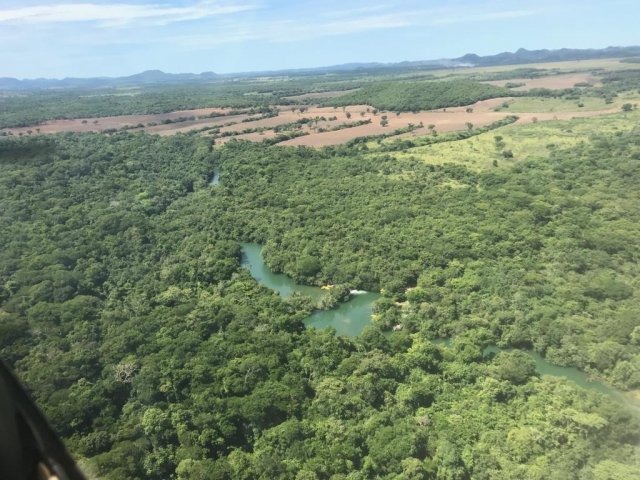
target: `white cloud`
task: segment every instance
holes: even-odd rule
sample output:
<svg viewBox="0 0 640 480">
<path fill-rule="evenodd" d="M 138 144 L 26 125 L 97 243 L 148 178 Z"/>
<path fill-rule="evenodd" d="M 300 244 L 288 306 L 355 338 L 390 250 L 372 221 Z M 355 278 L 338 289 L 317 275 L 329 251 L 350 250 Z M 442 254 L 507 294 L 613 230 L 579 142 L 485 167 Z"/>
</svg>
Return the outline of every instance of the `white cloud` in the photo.
<svg viewBox="0 0 640 480">
<path fill-rule="evenodd" d="M 268 22 L 260 25 L 252 24 L 219 25 L 211 34 L 202 34 L 180 35 L 165 37 L 159 40 L 191 49 L 206 49 L 225 44 L 247 41 L 263 41 L 277 43 L 287 43 L 319 38 L 353 34 L 376 30 L 400 28 L 410 26 L 412 13 L 405 13 L 401 14 L 376 15 L 337 21 L 307 23 L 294 20 L 282 20 Z"/>
<path fill-rule="evenodd" d="M 477 14 L 465 15 L 459 15 L 447 17 L 437 18 L 430 21 L 429 24 L 433 26 L 458 24 L 463 23 L 467 23 L 516 18 L 531 16 L 541 13 L 535 10 L 513 10 L 511 11 L 501 11 Z"/>
<path fill-rule="evenodd" d="M 408 13 L 371 16 L 329 23 L 324 25 L 321 31 L 325 31 L 329 34 L 358 33 L 364 31 L 380 29 L 405 27 L 412 24 L 411 18 L 412 14 Z"/>
<path fill-rule="evenodd" d="M 97 22 L 103 26 L 119 26 L 139 22 L 156 25 L 163 25 L 175 22 L 200 19 L 212 16 L 230 14 L 257 8 L 249 4 L 231 4 L 227 5 L 205 0 L 189 6 L 175 7 L 164 4 L 139 5 L 122 3 L 104 4 L 87 3 L 32 6 L 13 9 L 0 10 L 0 23 L 31 23 L 44 24 L 80 22 Z"/>
<path fill-rule="evenodd" d="M 388 4 L 380 4 L 378 5 L 370 5 L 362 7 L 342 10 L 330 10 L 326 12 L 323 12 L 321 16 L 328 18 L 342 18 L 355 15 L 365 14 L 386 9 L 391 6 Z"/>
<path fill-rule="evenodd" d="M 211 34 L 194 34 L 178 35 L 161 39 L 186 48 L 197 49 L 206 49 L 225 44 L 249 41 L 264 41 L 276 43 L 286 43 L 333 36 L 356 34 L 370 31 L 411 27 L 434 27 L 494 20 L 504 20 L 535 15 L 542 12 L 533 10 L 506 10 L 481 13 L 454 14 L 453 9 L 418 9 L 411 11 L 406 10 L 395 13 L 385 13 L 375 14 L 371 12 L 383 9 L 386 5 L 375 5 L 343 12 L 342 19 L 335 19 L 332 15 L 326 16 L 324 21 L 307 21 L 299 18 L 295 19 L 267 20 L 263 22 L 219 24 Z M 370 15 L 357 15 L 368 10 Z M 345 15 L 348 11 L 352 15 Z"/>
</svg>

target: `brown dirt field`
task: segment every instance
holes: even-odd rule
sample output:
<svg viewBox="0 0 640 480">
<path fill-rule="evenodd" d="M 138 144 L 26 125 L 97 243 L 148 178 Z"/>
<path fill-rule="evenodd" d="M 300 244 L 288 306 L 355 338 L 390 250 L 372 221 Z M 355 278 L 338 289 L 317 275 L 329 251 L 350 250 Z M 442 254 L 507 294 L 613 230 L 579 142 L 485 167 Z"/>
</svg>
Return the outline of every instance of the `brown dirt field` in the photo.
<svg viewBox="0 0 640 480">
<path fill-rule="evenodd" d="M 280 110 L 278 117 L 272 117 L 249 122 L 244 122 L 220 128 L 220 132 L 238 132 L 250 128 L 272 128 L 279 125 L 293 123 L 302 119 L 313 119 L 316 117 L 321 117 L 330 118 L 336 116 L 336 120 L 319 121 L 316 126 L 326 128 L 344 123 L 367 119 L 370 115 L 361 116 L 360 112 L 366 112 L 366 106 L 356 110 L 354 106 L 347 109 L 351 114 L 351 119 L 347 118 L 346 113 L 340 109 L 335 110 L 331 107 L 310 107 L 308 111 L 301 113 L 297 110 L 292 113 L 290 109 Z"/>
<path fill-rule="evenodd" d="M 581 73 L 577 73 L 561 75 L 554 75 L 532 79 L 528 78 L 518 78 L 506 80 L 487 81 L 483 83 L 499 86 L 504 86 L 508 83 L 524 83 L 525 85 L 512 89 L 515 91 L 526 91 L 535 88 L 562 89 L 574 87 L 576 83 L 586 82 L 598 87 L 602 83 L 596 78 L 586 71 Z"/>
<path fill-rule="evenodd" d="M 313 133 L 282 142 L 279 144 L 294 146 L 301 145 L 318 147 L 342 144 L 352 139 L 363 136 L 388 134 L 411 123 L 417 125 L 421 122 L 425 126 L 409 133 L 400 135 L 399 137 L 410 137 L 430 134 L 428 125 L 433 124 L 438 132 L 448 132 L 464 130 L 468 121 L 476 127 L 482 127 L 508 116 L 510 112 L 493 112 L 494 108 L 510 98 L 505 97 L 482 101 L 472 105 L 473 113 L 466 113 L 466 107 L 457 107 L 434 111 L 426 111 L 415 113 L 402 113 L 398 116 L 392 113 L 380 113 L 372 118 L 371 124 L 329 132 Z M 600 115 L 618 112 L 617 107 L 610 110 L 540 113 L 518 113 L 519 119 L 517 123 L 530 123 L 534 121 L 567 120 L 574 118 Z M 388 116 L 389 125 L 385 127 L 380 126 L 380 119 L 383 114 Z M 352 119 L 362 118 L 353 114 Z M 346 109 L 351 111 L 351 106 Z"/>
<path fill-rule="evenodd" d="M 471 122 L 475 126 L 480 127 L 501 119 L 507 116 L 509 112 L 493 112 L 494 108 L 511 99 L 511 97 L 504 97 L 477 102 L 472 105 L 473 113 L 466 113 L 467 106 L 443 109 L 435 111 L 426 111 L 415 113 L 406 112 L 399 115 L 388 112 L 380 112 L 375 116 L 367 112 L 363 118 L 360 114 L 361 110 L 366 112 L 366 106 L 347 107 L 346 111 L 352 113 L 351 120 L 346 120 L 346 113 L 339 109 L 337 113 L 332 113 L 338 116 L 338 123 L 370 118 L 373 123 L 365 125 L 329 132 L 315 133 L 285 141 L 280 145 L 292 145 L 325 146 L 345 143 L 354 138 L 365 136 L 387 134 L 411 124 L 417 125 L 422 122 L 424 127 L 414 131 L 414 135 L 424 135 L 429 133 L 427 126 L 431 124 L 436 125 L 435 130 L 441 132 L 448 132 L 466 129 L 466 123 Z M 389 124 L 384 128 L 380 125 L 382 115 L 387 115 Z M 315 117 L 315 109 L 310 109 L 307 116 Z"/>
<path fill-rule="evenodd" d="M 279 118 L 285 118 L 285 123 L 295 121 L 301 118 L 313 118 L 317 116 L 323 116 L 327 117 L 334 116 L 338 116 L 338 120 L 348 112 L 352 114 L 352 120 L 362 111 L 366 111 L 368 107 L 371 111 L 373 107 L 366 105 L 354 105 L 346 107 L 343 112 L 343 107 L 327 107 L 311 106 L 303 113 L 298 112 L 300 107 L 290 106 L 278 106 L 279 114 Z M 290 110 L 294 107 L 295 111 Z M 307 109 L 307 106 L 302 107 Z"/>
<path fill-rule="evenodd" d="M 246 114 L 240 114 L 238 115 L 231 115 L 220 117 L 201 119 L 170 124 L 164 124 L 145 128 L 145 131 L 152 134 L 158 134 L 162 136 L 172 135 L 178 133 L 185 133 L 199 128 L 219 126 L 231 122 L 241 122 L 245 119 L 252 117 Z M 238 123 L 241 125 L 249 125 L 252 123 Z"/>
<path fill-rule="evenodd" d="M 225 127 L 221 127 L 221 132 L 236 132 L 244 130 L 248 128 L 258 128 L 265 127 L 270 128 L 287 123 L 291 123 L 304 118 L 312 118 L 316 116 L 331 116 L 335 114 L 330 115 L 325 112 L 323 113 L 318 110 L 322 109 L 310 108 L 310 111 L 301 114 L 297 109 L 295 113 L 290 110 L 291 109 L 283 110 L 279 109 L 279 113 L 277 117 L 266 118 L 250 122 L 243 122 Z"/>
<path fill-rule="evenodd" d="M 220 128 L 220 132 L 239 132 L 246 129 L 253 128 L 272 128 L 280 125 L 292 123 L 302 119 L 313 119 L 317 117 L 321 117 L 330 118 L 335 116 L 337 119 L 331 121 L 327 120 L 312 124 L 314 127 L 323 128 L 328 128 L 345 123 L 351 123 L 370 118 L 371 114 L 366 113 L 367 108 L 371 109 L 374 108 L 364 105 L 347 107 L 344 112 L 341 108 L 309 106 L 307 111 L 300 113 L 297 106 L 293 112 L 292 107 L 282 106 L 277 107 L 280 114 L 276 117 L 265 118 L 249 122 L 242 122 Z M 306 131 L 313 131 L 308 125 L 303 125 L 302 129 Z M 347 118 L 346 113 L 351 113 L 351 119 Z M 361 116 L 361 112 L 365 112 L 365 116 Z"/>
<path fill-rule="evenodd" d="M 258 115 L 233 115 L 145 127 L 147 123 L 182 117 L 205 115 L 214 112 L 224 112 L 229 110 L 215 108 L 177 111 L 158 115 L 134 115 L 97 118 L 98 123 L 94 124 L 92 119 L 86 119 L 88 123 L 82 123 L 82 119 L 54 121 L 38 126 L 40 133 L 53 133 L 69 131 L 83 132 L 98 131 L 143 123 L 147 132 L 165 136 L 201 128 L 220 126 L 230 122 L 237 123 L 220 128 L 222 132 L 238 132 L 250 128 L 267 128 L 264 132 L 250 133 L 216 139 L 216 143 L 223 144 L 234 138 L 256 141 L 275 137 L 273 128 L 278 125 L 292 123 L 304 118 L 329 117 L 337 116 L 336 120 L 304 125 L 301 130 L 310 134 L 282 142 L 282 145 L 324 146 L 342 144 L 357 137 L 387 134 L 411 124 L 417 125 L 423 123 L 423 127 L 401 136 L 408 137 L 430 134 L 428 125 L 433 124 L 437 132 L 449 132 L 467 129 L 467 121 L 477 127 L 482 127 L 510 115 L 509 111 L 495 112 L 494 108 L 513 98 L 502 97 L 478 102 L 470 106 L 474 111 L 467 113 L 467 106 L 413 113 L 407 112 L 399 114 L 381 111 L 376 115 L 371 114 L 373 107 L 365 105 L 356 105 L 343 108 L 309 106 L 302 114 L 297 107 L 292 111 L 292 106 L 278 106 L 279 116 L 245 122 L 241 121 Z M 618 107 L 609 110 L 541 113 L 518 113 L 520 123 L 550 120 L 567 120 L 572 118 L 606 114 L 616 112 Z M 371 118 L 372 123 L 328 132 L 317 132 L 319 128 L 328 129 L 340 124 L 353 123 Z M 37 127 L 24 127 L 15 129 L 5 129 L 16 135 L 20 132 L 35 131 Z M 388 125 L 383 128 L 380 123 L 382 115 L 387 115 Z M 571 80 L 562 80 L 568 82 L 574 82 L 579 78 L 571 74 Z M 351 113 L 351 118 L 347 118 L 347 113 Z M 202 135 L 210 135 L 205 131 Z"/>
<path fill-rule="evenodd" d="M 163 120 L 169 119 L 174 120 L 181 117 L 199 116 L 206 115 L 213 113 L 224 113 L 230 110 L 221 108 L 200 108 L 202 109 L 185 110 L 175 111 L 161 114 L 139 115 L 129 115 L 74 119 L 66 120 L 52 120 L 39 125 L 15 128 L 8 128 L 0 130 L 4 132 L 12 132 L 15 136 L 21 133 L 26 134 L 30 130 L 34 132 L 39 129 L 41 134 L 50 134 L 64 132 L 98 132 L 110 129 L 119 129 L 125 126 L 134 126 L 141 123 L 145 125 L 152 122 L 159 123 Z M 163 125 L 161 127 L 172 128 L 178 130 L 189 122 L 181 122 L 173 124 Z M 201 122 L 210 121 L 226 118 L 229 122 L 231 117 L 215 117 L 217 118 L 199 120 Z M 148 130 L 154 127 L 147 127 Z M 93 122 L 97 120 L 97 124 Z"/>
<path fill-rule="evenodd" d="M 434 124 L 438 132 L 448 132 L 466 129 L 466 122 L 470 122 L 479 127 L 483 126 L 505 117 L 507 114 L 496 112 L 491 112 L 468 114 L 464 112 L 443 112 L 427 112 L 402 114 L 398 117 L 394 115 L 388 118 L 389 123 L 386 127 L 380 126 L 380 115 L 373 117 L 373 122 L 369 124 L 330 132 L 316 133 L 306 136 L 294 138 L 281 143 L 281 145 L 292 145 L 325 146 L 345 143 L 354 138 L 364 136 L 388 134 L 397 129 L 405 127 L 410 123 L 417 125 L 422 121 L 425 126 L 413 132 L 417 135 L 424 135 L 428 133 L 427 125 Z"/>
</svg>

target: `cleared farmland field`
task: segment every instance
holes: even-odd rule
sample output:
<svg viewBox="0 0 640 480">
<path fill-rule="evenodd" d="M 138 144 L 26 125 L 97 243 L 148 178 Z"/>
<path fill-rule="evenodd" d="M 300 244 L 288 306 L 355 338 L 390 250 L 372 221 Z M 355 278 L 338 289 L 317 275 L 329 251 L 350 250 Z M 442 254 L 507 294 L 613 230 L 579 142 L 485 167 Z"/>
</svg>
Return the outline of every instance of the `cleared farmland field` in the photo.
<svg viewBox="0 0 640 480">
<path fill-rule="evenodd" d="M 492 85 L 504 87 L 510 84 L 516 84 L 521 83 L 525 85 L 513 88 L 514 91 L 525 91 L 537 88 L 560 89 L 572 88 L 577 84 L 585 83 L 594 86 L 602 85 L 599 79 L 588 72 L 577 73 L 561 75 L 552 75 L 536 78 L 516 78 L 505 80 L 495 80 L 482 82 Z"/>
<path fill-rule="evenodd" d="M 265 104 L 252 109 L 206 108 L 179 110 L 163 114 L 129 115 L 49 121 L 36 125 L 1 130 L 0 134 L 15 135 L 50 134 L 64 132 L 111 132 L 126 130 L 167 136 L 177 134 L 201 134 L 222 145 L 232 139 L 260 142 L 264 140 L 283 145 L 320 147 L 344 144 L 360 137 L 377 137 L 409 138 L 482 128 L 512 115 L 518 115 L 518 124 L 563 120 L 616 113 L 626 103 L 638 103 L 638 95 L 632 90 L 608 97 L 591 93 L 597 89 L 606 87 L 607 80 L 598 69 L 613 65 L 629 69 L 628 65 L 615 60 L 536 64 L 531 79 L 517 74 L 527 70 L 527 65 L 457 70 L 449 76 L 472 78 L 482 75 L 499 75 L 505 78 L 481 82 L 460 79 L 455 81 L 403 80 L 397 83 L 373 79 L 364 86 L 345 90 L 331 89 L 325 84 L 320 86 L 309 83 L 309 93 L 280 98 L 291 101 L 317 99 L 320 104 Z M 591 84 L 594 88 L 576 89 L 572 96 L 526 96 L 525 90 L 532 88 L 567 89 L 583 83 Z M 405 107 L 416 101 L 415 94 L 421 97 L 422 111 Z M 376 104 L 383 96 L 394 109 Z M 510 83 L 525 83 L 520 87 L 512 89 L 503 88 Z M 347 99 L 359 102 L 370 99 L 371 103 L 347 104 Z M 427 105 L 456 105 L 430 109 Z M 469 98 L 485 98 L 474 103 Z M 446 92 L 444 101 L 441 92 Z"/>
<path fill-rule="evenodd" d="M 228 114 L 233 110 L 221 108 L 201 108 L 190 110 L 182 110 L 159 114 L 137 115 L 130 115 L 53 120 L 31 126 L 1 129 L 0 132 L 10 132 L 15 135 L 26 134 L 30 131 L 48 134 L 67 132 L 101 132 L 106 130 L 119 129 L 126 127 L 135 127 L 141 124 L 145 128 L 151 128 L 148 124 L 158 124 L 156 131 L 161 132 L 176 130 L 180 130 L 190 122 L 190 124 L 211 122 L 226 118 L 230 122 Z M 197 119 L 212 114 L 219 114 L 222 116 L 210 118 Z M 187 119 L 194 116 L 194 120 L 178 121 L 182 119 Z M 166 121 L 170 121 L 171 123 L 162 124 Z"/>
</svg>

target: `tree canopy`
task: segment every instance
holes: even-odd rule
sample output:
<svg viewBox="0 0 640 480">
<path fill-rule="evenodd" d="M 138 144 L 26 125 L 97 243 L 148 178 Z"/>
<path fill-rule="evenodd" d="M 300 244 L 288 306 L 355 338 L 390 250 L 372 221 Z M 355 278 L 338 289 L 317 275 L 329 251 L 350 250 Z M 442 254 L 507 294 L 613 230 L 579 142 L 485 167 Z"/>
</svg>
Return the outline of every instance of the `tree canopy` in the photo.
<svg viewBox="0 0 640 480">
<path fill-rule="evenodd" d="M 640 387 L 640 313 L 637 300 L 639 206 L 638 194 L 640 136 L 634 131 L 598 136 L 570 150 L 555 149 L 549 158 L 522 160 L 509 168 L 478 171 L 454 164 L 428 165 L 414 158 L 349 146 L 322 149 L 269 147 L 234 140 L 221 148 L 198 136 L 157 137 L 142 133 L 86 134 L 0 138 L 0 354 L 12 364 L 54 426 L 91 475 L 106 479 L 354 479 L 637 478 L 640 423 L 634 412 L 596 392 L 583 390 L 570 381 L 536 374 L 529 358 L 517 348 L 532 348 L 556 364 L 577 366 L 624 390 Z M 311 285 L 335 284 L 382 292 L 372 325 L 353 340 L 303 327 L 312 303 L 296 296 L 286 299 L 259 285 L 240 264 L 240 241 L 262 242 L 269 267 Z M 493 356 L 482 353 L 490 343 L 517 349 Z M 207 185 L 214 167 L 220 174 L 220 185 Z M 450 347 L 432 342 L 435 337 L 454 337 Z M 405 326 L 400 332 L 386 332 L 396 322 Z"/>
</svg>

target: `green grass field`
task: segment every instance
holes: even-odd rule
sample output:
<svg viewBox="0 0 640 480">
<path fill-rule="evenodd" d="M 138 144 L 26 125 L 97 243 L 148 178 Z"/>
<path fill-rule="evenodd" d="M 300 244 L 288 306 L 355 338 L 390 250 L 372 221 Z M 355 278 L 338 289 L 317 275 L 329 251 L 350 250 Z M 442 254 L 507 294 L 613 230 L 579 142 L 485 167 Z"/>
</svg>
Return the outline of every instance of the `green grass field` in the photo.
<svg viewBox="0 0 640 480">
<path fill-rule="evenodd" d="M 619 102 L 615 102 L 612 104 L 606 104 L 603 98 L 587 97 L 583 97 L 578 100 L 568 100 L 557 98 L 531 97 L 519 97 L 508 103 L 508 108 L 501 107 L 499 111 L 511 112 L 515 114 L 520 113 L 544 113 L 605 110 L 615 108 Z"/>
<path fill-rule="evenodd" d="M 543 70 L 548 70 L 555 73 L 569 73 L 581 71 L 605 70 L 610 71 L 625 70 L 631 68 L 629 64 L 620 62 L 620 59 L 607 59 L 577 60 L 571 61 L 523 64 L 485 67 L 473 67 L 458 71 L 450 69 L 435 70 L 430 72 L 434 77 L 464 76 L 495 73 L 509 71 L 515 68 L 523 69 L 532 68 Z"/>
<path fill-rule="evenodd" d="M 640 121 L 640 109 L 627 113 L 620 112 L 615 114 L 561 121 L 554 121 L 531 123 L 524 125 L 509 125 L 468 139 L 412 148 L 393 154 L 398 160 L 414 157 L 431 164 L 457 163 L 478 170 L 495 168 L 494 159 L 498 164 L 498 168 L 507 168 L 520 160 L 548 158 L 553 149 L 570 147 L 584 141 L 597 134 L 614 134 L 635 129 Z M 501 154 L 505 150 L 511 151 L 514 158 L 506 158 Z M 500 136 L 504 145 L 498 148 L 495 136 Z"/>
</svg>

